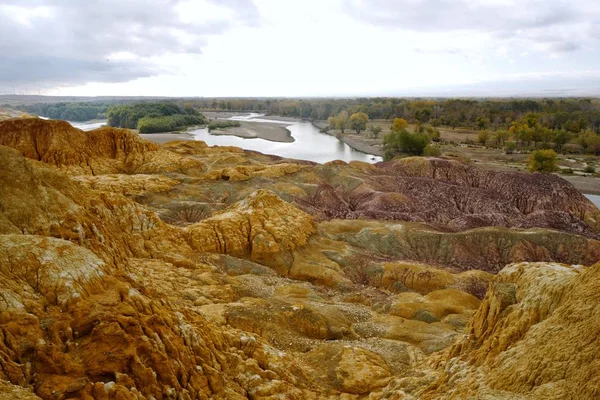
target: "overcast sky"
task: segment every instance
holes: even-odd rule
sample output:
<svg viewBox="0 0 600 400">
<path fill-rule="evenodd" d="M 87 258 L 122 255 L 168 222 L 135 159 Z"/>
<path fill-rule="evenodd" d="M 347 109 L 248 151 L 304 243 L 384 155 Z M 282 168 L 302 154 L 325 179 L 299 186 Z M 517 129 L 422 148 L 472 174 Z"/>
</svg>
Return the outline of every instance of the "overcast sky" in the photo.
<svg viewBox="0 0 600 400">
<path fill-rule="evenodd" d="M 505 95 L 535 93 L 600 93 L 600 0 L 80 0 L 0 0 L 0 93 L 68 95 L 249 96 L 317 96 L 470 94 Z"/>
</svg>

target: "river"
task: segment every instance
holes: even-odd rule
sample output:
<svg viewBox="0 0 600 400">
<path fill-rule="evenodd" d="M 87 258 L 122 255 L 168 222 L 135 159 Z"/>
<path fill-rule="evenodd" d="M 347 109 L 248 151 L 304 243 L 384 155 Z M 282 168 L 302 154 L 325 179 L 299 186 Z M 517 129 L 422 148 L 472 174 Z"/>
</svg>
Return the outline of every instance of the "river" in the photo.
<svg viewBox="0 0 600 400">
<path fill-rule="evenodd" d="M 96 129 L 106 125 L 106 120 L 92 120 L 94 121 L 80 122 L 75 122 L 67 121 L 74 127 L 80 129 L 84 131 L 88 131 Z"/>
<path fill-rule="evenodd" d="M 596 195 L 586 194 L 584 195 L 589 199 L 599 208 L 600 208 L 600 195 Z"/>
<path fill-rule="evenodd" d="M 234 146 L 267 154 L 277 155 L 282 157 L 314 161 L 320 163 L 324 163 L 335 160 L 342 160 L 347 162 L 355 160 L 372 163 L 382 161 L 382 158 L 357 151 L 335 137 L 322 133 L 309 122 L 299 121 L 279 121 L 259 118 L 265 115 L 252 113 L 248 115 L 238 116 L 229 119 L 235 120 L 268 123 L 285 124 L 295 141 L 287 143 L 274 142 L 257 138 L 248 139 L 227 135 L 212 135 L 204 128 L 187 131 L 187 133 L 194 135 L 195 139 L 204 141 L 209 145 Z M 106 121 L 91 121 L 89 122 L 69 122 L 75 127 L 87 131 L 106 125 Z"/>
<path fill-rule="evenodd" d="M 235 136 L 219 135 L 211 135 L 206 128 L 190 131 L 197 140 L 205 141 L 208 145 L 235 146 L 268 154 L 272 154 L 288 158 L 307 160 L 323 163 L 335 160 L 342 160 L 347 162 L 355 160 L 373 163 L 382 161 L 381 157 L 367 154 L 357 151 L 335 137 L 321 132 L 309 122 L 301 121 L 282 121 L 262 119 L 263 114 L 252 114 L 248 115 L 229 118 L 242 121 L 285 124 L 295 141 L 287 143 L 269 141 L 257 138 L 249 139 L 240 138 Z"/>
</svg>

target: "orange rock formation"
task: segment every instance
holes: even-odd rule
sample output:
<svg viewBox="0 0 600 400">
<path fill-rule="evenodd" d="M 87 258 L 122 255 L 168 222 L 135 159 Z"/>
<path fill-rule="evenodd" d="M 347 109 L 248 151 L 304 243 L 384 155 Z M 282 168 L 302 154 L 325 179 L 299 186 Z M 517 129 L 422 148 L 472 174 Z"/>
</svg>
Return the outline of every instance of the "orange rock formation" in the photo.
<svg viewBox="0 0 600 400">
<path fill-rule="evenodd" d="M 327 399 L 562 398 L 589 399 L 599 397 L 599 271 L 598 210 L 559 178 L 550 178 L 542 191 L 526 175 L 496 175 L 442 160 L 412 159 L 377 165 L 338 162 L 319 165 L 225 147 L 211 148 L 200 142 L 176 142 L 158 146 L 124 130 L 107 128 L 85 133 L 63 122 L 24 119 L 0 121 L 0 399 Z M 498 193 L 508 184 L 517 187 L 514 197 L 501 197 Z M 418 184 L 434 189 L 433 194 L 420 198 Z M 553 201 L 558 189 L 568 194 Z"/>
</svg>

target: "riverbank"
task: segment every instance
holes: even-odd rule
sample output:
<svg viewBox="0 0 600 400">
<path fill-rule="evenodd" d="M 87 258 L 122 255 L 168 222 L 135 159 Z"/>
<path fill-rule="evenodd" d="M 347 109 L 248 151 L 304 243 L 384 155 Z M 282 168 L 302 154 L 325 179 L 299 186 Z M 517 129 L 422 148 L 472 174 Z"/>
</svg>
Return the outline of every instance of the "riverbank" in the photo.
<svg viewBox="0 0 600 400">
<path fill-rule="evenodd" d="M 327 121 L 313 121 L 312 124 L 321 131 L 331 136 L 334 136 L 355 150 L 372 155 L 383 157 L 384 152 L 383 149 L 383 140 L 379 138 L 375 139 L 365 137 L 365 136 L 348 133 L 343 134 L 337 131 L 330 131 L 326 132 L 322 130 L 328 126 Z"/>
</svg>

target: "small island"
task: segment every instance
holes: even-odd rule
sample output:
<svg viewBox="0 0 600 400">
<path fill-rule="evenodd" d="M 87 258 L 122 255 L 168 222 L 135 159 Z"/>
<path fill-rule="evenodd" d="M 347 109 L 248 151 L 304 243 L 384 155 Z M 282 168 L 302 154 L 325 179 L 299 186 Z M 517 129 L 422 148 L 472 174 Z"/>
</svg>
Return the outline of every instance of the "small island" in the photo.
<svg viewBox="0 0 600 400">
<path fill-rule="evenodd" d="M 119 105 L 109 108 L 107 112 L 108 126 L 132 129 L 136 129 L 141 133 L 162 133 L 175 131 L 192 126 L 206 124 L 207 120 L 205 116 L 192 107 L 186 106 L 181 106 L 172 102 L 150 102 L 127 105 Z"/>
</svg>

